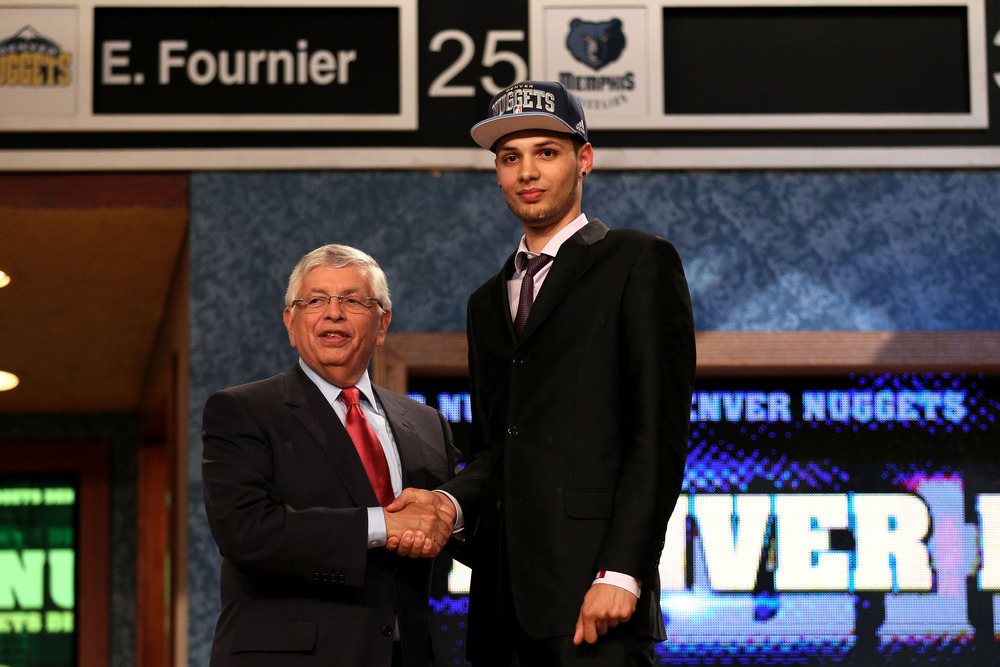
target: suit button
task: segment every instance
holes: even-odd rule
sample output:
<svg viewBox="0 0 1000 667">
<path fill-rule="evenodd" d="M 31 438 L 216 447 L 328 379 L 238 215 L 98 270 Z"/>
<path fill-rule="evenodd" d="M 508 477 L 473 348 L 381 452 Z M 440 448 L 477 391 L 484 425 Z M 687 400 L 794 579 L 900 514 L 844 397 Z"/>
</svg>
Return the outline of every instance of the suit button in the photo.
<svg viewBox="0 0 1000 667">
<path fill-rule="evenodd" d="M 496 508 L 498 511 L 502 508 L 503 502 L 502 500 L 498 499 L 496 504 Z"/>
<path fill-rule="evenodd" d="M 507 436 L 510 437 L 516 437 L 518 434 L 518 429 L 515 427 L 511 427 L 507 429 Z"/>
<path fill-rule="evenodd" d="M 513 366 L 517 368 L 521 367 L 525 365 L 526 361 L 524 358 L 520 357 L 513 359 Z"/>
<path fill-rule="evenodd" d="M 380 630 L 383 637 L 391 637 L 393 634 L 393 629 L 389 626 L 381 626 Z"/>
</svg>

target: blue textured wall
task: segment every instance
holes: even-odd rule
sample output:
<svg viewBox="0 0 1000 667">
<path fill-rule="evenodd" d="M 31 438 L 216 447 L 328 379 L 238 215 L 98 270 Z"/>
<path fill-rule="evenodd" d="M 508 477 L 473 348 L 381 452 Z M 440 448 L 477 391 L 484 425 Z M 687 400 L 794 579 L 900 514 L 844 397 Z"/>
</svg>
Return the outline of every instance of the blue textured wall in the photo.
<svg viewBox="0 0 1000 667">
<path fill-rule="evenodd" d="M 698 330 L 951 330 L 1000 328 L 1000 172 L 951 171 L 751 172 L 604 172 L 597 171 L 585 181 L 584 212 L 614 228 L 635 227 L 673 240 L 686 266 Z M 191 187 L 191 377 L 189 594 L 190 598 L 190 665 L 206 665 L 218 607 L 218 555 L 205 521 L 200 478 L 200 422 L 202 406 L 210 391 L 277 373 L 295 361 L 280 318 L 289 270 L 305 252 L 325 243 L 343 243 L 364 249 L 378 259 L 388 275 L 394 303 L 391 331 L 462 331 L 466 296 L 498 268 L 520 238 L 520 224 L 508 212 L 491 172 L 373 172 L 211 173 L 193 175 Z"/>
</svg>

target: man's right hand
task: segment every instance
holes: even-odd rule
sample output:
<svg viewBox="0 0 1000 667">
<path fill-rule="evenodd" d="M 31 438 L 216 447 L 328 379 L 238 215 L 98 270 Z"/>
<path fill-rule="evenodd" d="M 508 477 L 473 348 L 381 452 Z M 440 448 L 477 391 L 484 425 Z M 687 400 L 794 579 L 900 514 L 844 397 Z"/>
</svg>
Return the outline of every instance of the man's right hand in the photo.
<svg viewBox="0 0 1000 667">
<path fill-rule="evenodd" d="M 454 527 L 456 510 L 450 499 L 446 495 L 423 489 L 407 488 L 389 505 L 383 508 L 388 536 L 386 549 L 411 558 L 436 556 L 448 541 Z"/>
</svg>

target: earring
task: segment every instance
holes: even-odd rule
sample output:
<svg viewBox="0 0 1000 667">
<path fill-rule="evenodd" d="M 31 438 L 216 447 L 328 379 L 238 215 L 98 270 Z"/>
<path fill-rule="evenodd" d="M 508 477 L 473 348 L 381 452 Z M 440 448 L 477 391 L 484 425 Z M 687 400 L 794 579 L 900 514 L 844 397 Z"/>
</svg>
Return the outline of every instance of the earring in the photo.
<svg viewBox="0 0 1000 667">
<path fill-rule="evenodd" d="M 587 173 L 586 171 L 582 171 L 581 173 L 581 177 L 586 177 Z"/>
</svg>

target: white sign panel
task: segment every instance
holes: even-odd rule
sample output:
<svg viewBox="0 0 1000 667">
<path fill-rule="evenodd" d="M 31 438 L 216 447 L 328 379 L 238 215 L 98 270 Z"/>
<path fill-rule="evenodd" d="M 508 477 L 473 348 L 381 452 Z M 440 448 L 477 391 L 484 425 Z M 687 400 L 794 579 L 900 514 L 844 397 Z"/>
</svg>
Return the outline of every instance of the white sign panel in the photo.
<svg viewBox="0 0 1000 667">
<path fill-rule="evenodd" d="M 164 3 L 150 0 L 83 0 L 71 3 L 53 0 L 48 8 L 0 7 L 0 119 L 4 129 L 25 130 L 289 130 L 411 130 L 417 127 L 417 91 L 416 19 L 414 3 L 403 0 L 299 0 L 293 6 L 262 2 Z"/>
<path fill-rule="evenodd" d="M 63 117 L 76 115 L 77 107 L 76 85 L 80 49 L 79 45 L 78 12 L 71 8 L 46 8 L 18 9 L 0 8 L 0 108 L 0 117 Z"/>
<path fill-rule="evenodd" d="M 984 0 L 886 0 L 875 5 L 858 0 L 826 0 L 811 3 L 800 0 L 642 0 L 616 5 L 603 0 L 529 0 L 532 78 L 561 81 L 587 102 L 588 121 L 594 129 L 733 130 L 983 129 L 989 126 Z M 939 20 L 920 11 L 925 8 L 943 9 L 956 25 L 964 26 L 966 49 L 947 62 L 916 63 L 906 72 L 906 48 L 919 55 L 930 46 L 906 38 L 927 34 L 935 38 Z M 966 77 L 969 83 L 951 95 L 962 108 L 944 107 L 912 112 L 910 94 L 915 90 L 919 108 L 921 88 L 921 74 L 937 74 L 949 66 L 954 70 L 941 78 L 953 82 Z M 901 93 L 879 85 L 878 66 L 886 68 L 886 81 L 900 80 L 894 73 L 911 75 L 915 84 Z M 799 100 L 818 99 L 814 109 L 806 105 L 787 111 L 777 105 L 797 96 Z M 854 41 L 839 48 L 829 26 L 837 27 Z M 880 20 L 886 27 L 912 31 L 900 40 L 879 30 Z M 896 18 L 878 15 L 883 6 L 899 10 Z M 727 112 L 727 103 L 742 96 L 746 103 Z M 677 100 L 703 102 L 703 106 L 671 106 Z M 857 46 L 858 42 L 873 55 L 867 62 Z M 691 80 L 685 74 L 700 71 L 707 75 Z M 741 86 L 759 82 L 749 95 Z M 873 111 L 851 111 L 853 103 Z M 866 41 L 857 35 L 866 29 L 871 35 Z M 895 108 L 890 100 L 878 100 L 879 96 L 899 100 Z M 815 26 L 815 39 L 810 39 L 810 25 Z M 845 111 L 835 108 L 846 99 Z M 795 79 L 796 68 L 805 70 Z"/>
</svg>

